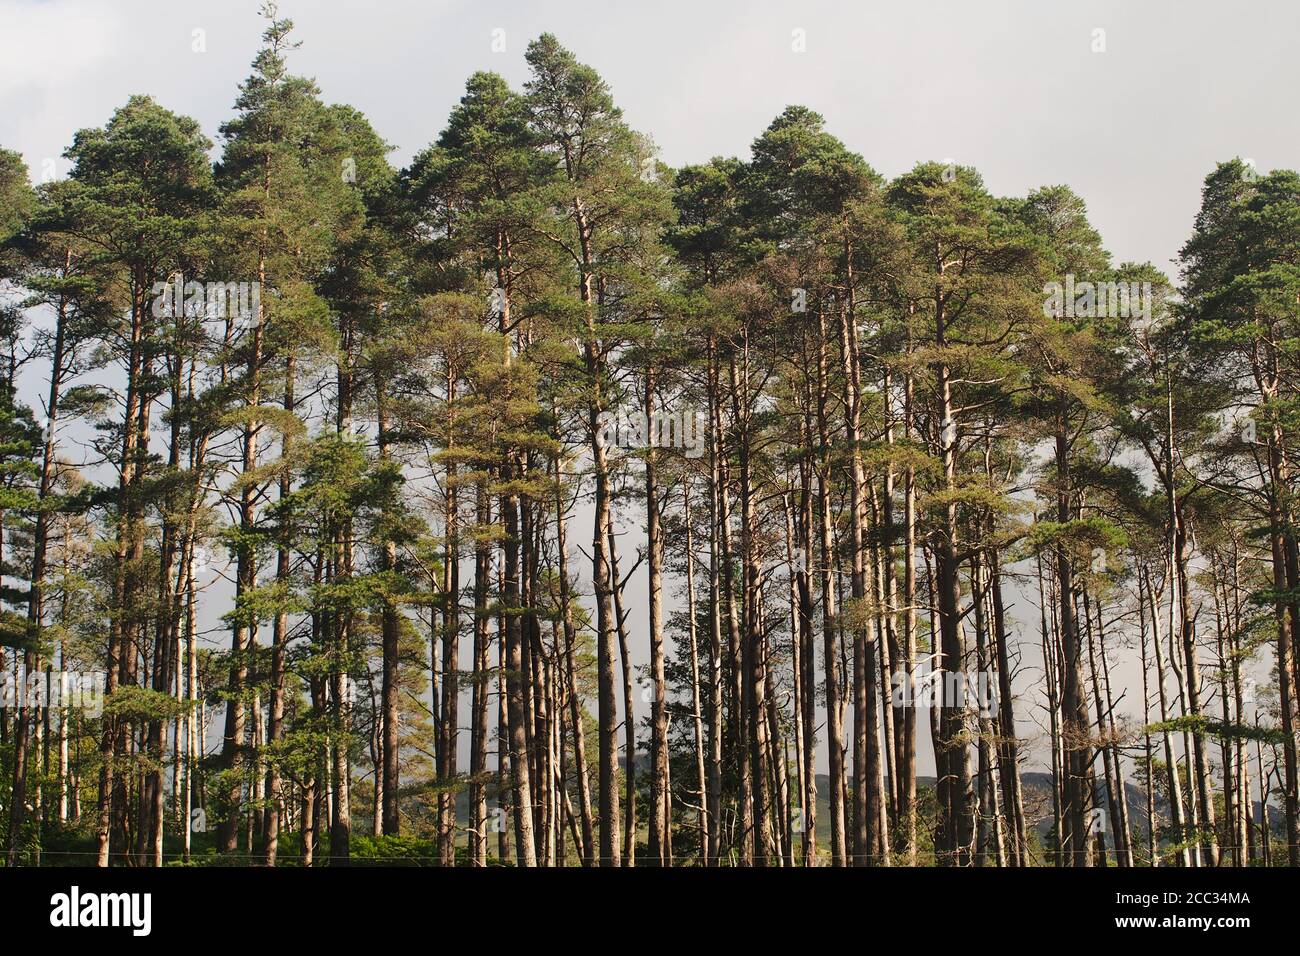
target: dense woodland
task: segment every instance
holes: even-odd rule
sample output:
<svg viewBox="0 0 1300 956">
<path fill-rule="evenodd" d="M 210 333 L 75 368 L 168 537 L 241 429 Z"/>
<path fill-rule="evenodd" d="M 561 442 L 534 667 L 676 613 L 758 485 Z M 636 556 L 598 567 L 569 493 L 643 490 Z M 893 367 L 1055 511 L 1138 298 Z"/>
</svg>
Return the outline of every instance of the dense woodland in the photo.
<svg viewBox="0 0 1300 956">
<path fill-rule="evenodd" d="M 753 140 L 751 155 L 670 169 L 625 121 L 603 79 L 547 34 L 529 44 L 524 88 L 476 73 L 443 128 L 404 170 L 358 110 L 322 102 L 314 82 L 291 73 L 292 27 L 269 6 L 263 45 L 214 144 L 196 122 L 140 95 L 70 141 L 68 176 L 33 185 L 20 155 L 0 150 L 0 600 L 0 667 L 11 689 L 0 715 L 0 806 L 6 865 L 216 863 L 309 866 L 396 862 L 449 866 L 1300 866 L 1297 748 L 1300 606 L 1295 457 L 1300 451 L 1300 174 L 1228 160 L 1209 173 L 1175 278 L 1147 264 L 1113 264 L 1079 197 L 1063 185 L 994 197 L 973 168 L 928 162 L 887 181 L 804 107 L 790 106 Z M 1046 289 L 1148 282 L 1145 310 L 1047 302 Z M 45 675 L 101 675 L 102 708 L 26 692 Z M 934 775 L 918 774 L 918 738 L 934 753 Z M 963 691 L 989 684 L 991 707 Z"/>
</svg>

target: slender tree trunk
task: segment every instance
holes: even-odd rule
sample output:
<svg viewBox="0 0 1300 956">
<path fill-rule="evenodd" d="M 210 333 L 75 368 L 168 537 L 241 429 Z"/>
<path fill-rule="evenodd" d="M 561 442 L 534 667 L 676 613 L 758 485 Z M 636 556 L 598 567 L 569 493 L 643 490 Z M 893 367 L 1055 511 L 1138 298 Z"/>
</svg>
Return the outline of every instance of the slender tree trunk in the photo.
<svg viewBox="0 0 1300 956">
<path fill-rule="evenodd" d="M 590 867 L 600 865 L 594 831 L 586 753 L 585 713 L 578 690 L 575 659 L 576 635 L 568 566 L 566 505 L 564 501 L 563 464 L 557 456 L 556 463 L 556 510 L 558 581 L 565 642 L 565 656 L 564 665 L 572 733 L 575 771 L 578 792 L 581 829 L 580 849 L 584 866 Z"/>
<path fill-rule="evenodd" d="M 699 851 L 701 864 L 707 865 L 710 855 L 711 840 L 710 789 L 706 768 L 705 737 L 698 642 L 697 609 L 695 594 L 695 563 L 691 501 L 691 483 L 688 476 L 682 483 L 683 493 L 683 512 L 687 613 L 687 633 L 691 675 L 691 698 L 698 797 L 697 823 L 699 831 Z"/>
<path fill-rule="evenodd" d="M 381 614 L 382 679 L 380 704 L 382 721 L 380 784 L 382 788 L 381 813 L 381 827 L 383 835 L 397 836 L 400 832 L 400 758 L 398 697 L 400 692 L 399 612 L 391 599 L 385 599 Z M 386 461 L 392 456 L 387 405 L 384 392 L 386 386 L 380 375 L 374 375 L 375 394 L 377 415 L 378 453 L 381 461 Z M 395 574 L 397 561 L 396 544 L 390 537 L 383 542 L 380 564 L 382 571 Z M 440 842 L 444 865 L 447 864 L 445 813 L 440 819 Z M 447 692 L 446 686 L 452 679 L 444 662 L 444 699 Z M 446 743 L 438 748 L 440 763 L 446 760 Z M 439 775 L 444 784 L 450 779 L 443 764 Z M 449 501 L 453 500 L 451 491 L 452 481 L 449 473 L 447 485 Z M 448 554 L 448 567 L 454 569 L 454 558 Z M 450 522 L 453 505 L 448 503 L 448 518 Z M 446 600 L 453 603 L 457 600 L 453 592 Z M 440 802 L 445 803 L 446 795 L 440 795 Z M 446 731 L 445 719 L 441 726 Z M 454 845 L 451 857 L 454 863 Z"/>
<path fill-rule="evenodd" d="M 820 507 L 820 554 L 822 603 L 823 657 L 827 706 L 827 729 L 829 760 L 829 806 L 832 865 L 840 868 L 848 863 L 845 802 L 846 796 L 843 738 L 843 712 L 840 694 L 840 660 L 841 652 L 836 607 L 834 573 L 835 550 L 833 541 L 832 494 L 829 457 L 830 439 L 827 417 L 828 391 L 828 374 L 825 345 L 826 327 L 824 315 L 819 310 L 818 393 L 817 427 L 822 457 L 818 467 L 818 480 Z"/>
<path fill-rule="evenodd" d="M 475 538 L 475 545 L 473 682 L 471 692 L 470 791 L 469 849 L 471 864 L 476 867 L 487 866 L 488 822 L 486 794 L 488 727 L 487 721 L 490 679 L 489 670 L 489 626 L 488 593 L 491 587 L 489 544 L 480 533 Z M 476 522 L 479 529 L 485 529 L 491 521 L 487 482 L 480 479 L 476 489 Z"/>
<path fill-rule="evenodd" d="M 1191 864 L 1186 846 L 1187 835 L 1185 826 L 1182 787 L 1171 735 L 1167 729 L 1162 731 L 1162 736 L 1170 786 L 1170 805 L 1171 823 L 1179 849 L 1180 866 L 1186 867 Z M 1152 587 L 1149 570 L 1143 567 L 1142 573 L 1147 597 L 1150 604 L 1160 718 L 1162 725 L 1170 720 L 1165 684 L 1163 654 L 1161 648 L 1160 615 L 1158 598 Z"/>
<path fill-rule="evenodd" d="M 1069 865 L 1080 867 L 1092 865 L 1087 843 L 1091 829 L 1087 810 L 1092 801 L 1092 752 L 1089 729 L 1091 725 L 1084 688 L 1082 644 L 1074 608 L 1074 577 L 1073 560 L 1066 545 L 1056 548 L 1056 560 L 1062 667 L 1061 692 L 1062 732 L 1065 749 L 1065 769 L 1062 845 Z M 1069 443 L 1065 412 L 1058 419 L 1055 443 L 1057 482 L 1056 520 L 1064 525 L 1073 519 L 1073 497 Z"/>
<path fill-rule="evenodd" d="M 645 453 L 646 548 L 648 569 L 648 620 L 650 643 L 650 667 L 652 684 L 650 806 L 648 849 L 650 860 L 660 866 L 667 865 L 671 849 L 670 820 L 668 809 L 668 731 L 662 615 L 662 580 L 663 546 L 660 529 L 660 508 L 656 474 L 654 412 L 655 387 L 654 368 L 647 368 L 645 379 L 645 411 L 650 444 Z"/>
</svg>

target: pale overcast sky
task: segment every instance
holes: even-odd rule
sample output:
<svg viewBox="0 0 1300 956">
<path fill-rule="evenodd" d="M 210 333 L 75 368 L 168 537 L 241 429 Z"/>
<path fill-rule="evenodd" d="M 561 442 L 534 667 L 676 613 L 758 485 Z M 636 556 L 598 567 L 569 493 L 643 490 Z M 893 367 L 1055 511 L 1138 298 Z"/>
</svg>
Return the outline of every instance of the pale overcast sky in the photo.
<svg viewBox="0 0 1300 956">
<path fill-rule="evenodd" d="M 632 126 L 653 136 L 670 166 L 747 152 L 751 141 L 787 103 L 802 103 L 825 115 L 829 129 L 888 177 L 920 161 L 949 158 L 979 168 L 994 193 L 1015 195 L 1047 183 L 1067 183 L 1086 198 L 1093 220 L 1116 259 L 1150 260 L 1167 270 L 1189 230 L 1202 180 L 1215 162 L 1237 155 L 1254 159 L 1261 169 L 1300 166 L 1300 126 L 1288 104 L 1300 86 L 1300 4 L 1288 0 L 1248 3 L 1160 2 L 743 2 L 736 0 L 441 2 L 426 0 L 283 0 L 280 11 L 294 20 L 302 47 L 290 60 L 293 71 L 316 77 L 326 99 L 356 105 L 394 146 L 398 166 L 437 135 L 471 71 L 493 69 L 518 86 L 526 76 L 523 49 L 539 32 L 550 31 L 607 79 Z M 22 151 L 37 178 L 79 127 L 101 125 L 133 92 L 153 95 L 170 109 L 195 116 L 214 139 L 248 70 L 262 27 L 255 0 L 0 0 L 0 145 Z M 804 30 L 806 52 L 794 52 L 794 30 Z M 491 49 L 496 29 L 504 30 L 505 52 Z M 194 52 L 196 30 L 202 30 L 205 52 Z M 1104 52 L 1093 52 L 1098 30 L 1104 30 Z"/>
</svg>

